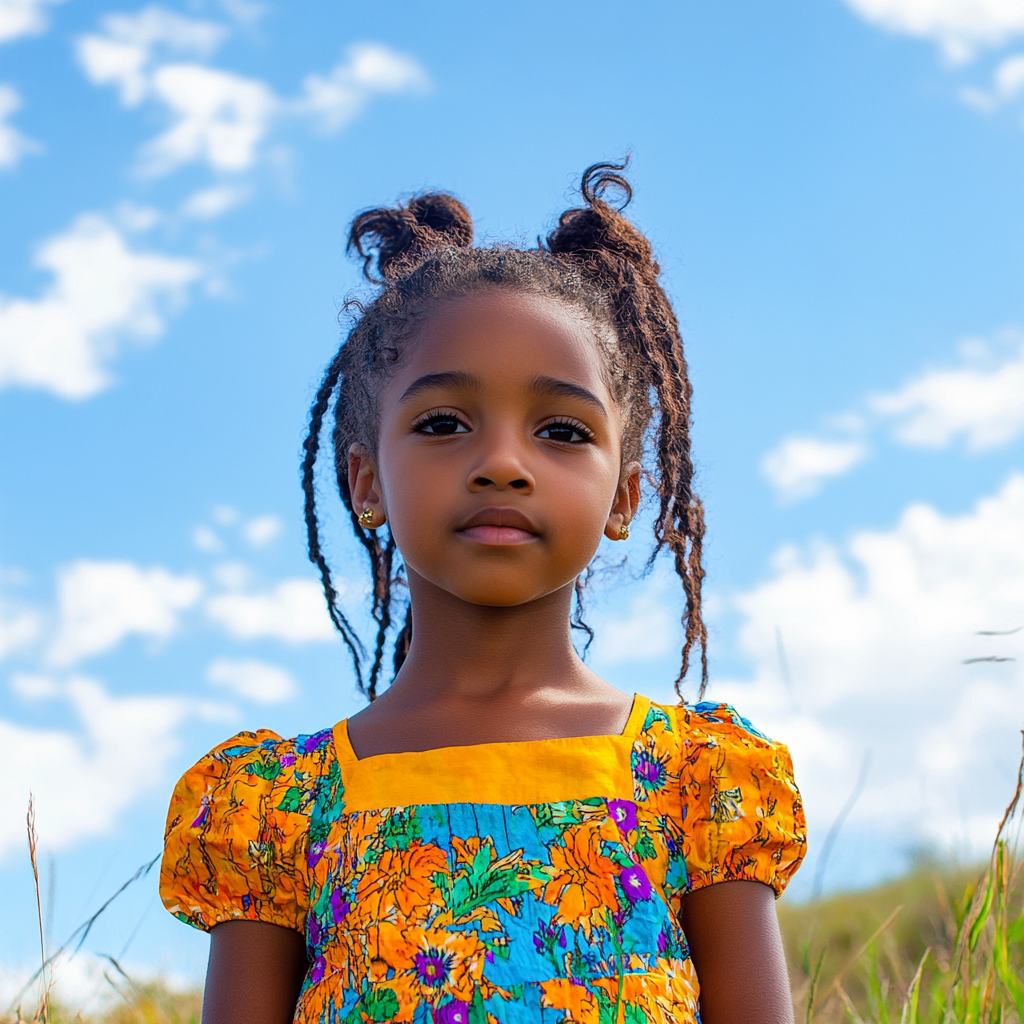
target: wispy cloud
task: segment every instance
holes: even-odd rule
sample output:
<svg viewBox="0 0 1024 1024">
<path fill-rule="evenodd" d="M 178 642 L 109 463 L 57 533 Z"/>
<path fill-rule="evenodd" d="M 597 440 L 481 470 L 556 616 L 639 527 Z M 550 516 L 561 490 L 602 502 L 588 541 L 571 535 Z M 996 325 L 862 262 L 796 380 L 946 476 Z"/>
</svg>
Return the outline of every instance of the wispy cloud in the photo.
<svg viewBox="0 0 1024 1024">
<path fill-rule="evenodd" d="M 227 659 L 221 658 L 212 662 L 207 669 L 207 679 L 213 686 L 225 689 L 236 696 L 262 704 L 280 703 L 292 699 L 299 691 L 293 676 L 284 668 L 254 659 Z"/>
<path fill-rule="evenodd" d="M 23 36 L 40 34 L 48 28 L 47 8 L 64 0 L 0 0 L 0 44 L 10 42 Z"/>
<path fill-rule="evenodd" d="M 195 577 L 172 574 L 162 567 L 143 569 L 129 562 L 102 562 L 81 560 L 63 568 L 59 576 L 58 595 L 58 630 L 47 658 L 52 665 L 66 666 L 117 647 L 127 636 L 134 634 L 163 639 L 170 637 L 178 627 L 179 613 L 197 603 L 204 588 Z"/>
<path fill-rule="evenodd" d="M 1002 45 L 1018 35 L 1024 34 L 1024 8 L 1018 0 L 846 0 L 847 5 L 866 20 L 886 30 L 932 41 L 939 45 L 948 59 L 957 63 L 969 60 L 980 49 Z"/>
<path fill-rule="evenodd" d="M 801 436 L 789 436 L 765 456 L 761 465 L 762 474 L 785 500 L 795 500 L 812 496 L 818 492 L 826 479 L 843 475 L 868 456 L 869 450 L 865 442 L 858 439 L 834 440 Z"/>
<path fill-rule="evenodd" d="M 172 56 L 209 57 L 213 55 L 227 35 L 227 28 L 216 23 L 188 18 L 157 6 L 149 6 L 135 14 L 111 14 L 102 18 L 103 34 L 88 34 L 79 38 L 76 45 L 79 61 L 89 80 L 98 85 L 114 85 L 118 90 L 124 106 L 136 106 L 151 95 L 151 78 L 158 58 Z"/>
<path fill-rule="evenodd" d="M 373 95 L 425 90 L 430 80 L 415 59 L 379 44 L 363 43 L 349 47 L 345 58 L 324 75 L 308 75 L 298 96 L 283 97 L 262 80 L 194 61 L 181 62 L 181 55 L 203 60 L 212 56 L 227 34 L 223 25 L 186 18 L 153 5 L 134 15 L 110 15 L 102 20 L 102 32 L 84 35 L 77 41 L 78 60 L 92 83 L 117 87 L 123 105 L 135 106 L 147 100 L 164 108 L 171 121 L 169 128 L 144 146 L 140 154 L 140 170 L 149 175 L 163 175 L 189 164 L 204 164 L 219 174 L 239 174 L 251 170 L 258 160 L 268 136 L 279 125 L 290 120 L 305 120 L 323 132 L 335 133 L 360 114 Z"/>
<path fill-rule="evenodd" d="M 928 447 L 945 447 L 961 436 L 970 451 L 981 451 L 1011 442 L 1024 433 L 1024 338 L 1020 339 L 1018 350 L 1001 363 L 995 363 L 986 344 L 967 346 L 961 367 L 929 371 L 892 393 L 875 395 L 868 400 L 869 408 L 879 416 L 892 419 L 895 439 L 904 444 Z"/>
<path fill-rule="evenodd" d="M 317 581 L 303 579 L 293 579 L 280 582 L 270 590 L 259 592 L 230 592 L 211 597 L 206 604 L 207 615 L 226 630 L 231 636 L 244 640 L 271 637 L 293 643 L 336 640 L 338 636 L 327 614 L 322 589 Z"/>
<path fill-rule="evenodd" d="M 0 169 L 14 168 L 25 155 L 41 151 L 42 147 L 36 142 L 26 136 L 8 122 L 8 118 L 22 106 L 21 97 L 13 88 L 4 83 L 0 83 Z"/>
<path fill-rule="evenodd" d="M 826 479 L 843 475 L 870 456 L 870 449 L 862 434 L 872 431 L 887 431 L 896 442 L 906 446 L 944 448 L 962 439 L 967 451 L 975 454 L 1016 441 L 1024 432 L 1024 335 L 1010 330 L 992 341 L 972 338 L 962 345 L 959 366 L 927 370 L 895 391 L 866 396 L 861 412 L 838 419 L 838 427 L 818 435 L 788 436 L 764 456 L 760 469 L 782 498 L 793 500 L 815 495 Z"/>
<path fill-rule="evenodd" d="M 1000 764 L 1012 779 L 1024 706 L 1024 634 L 995 637 L 981 631 L 1008 631 L 1024 624 L 1024 476 L 1017 474 L 963 515 L 945 516 L 924 503 L 908 507 L 892 530 L 857 532 L 845 546 L 817 543 L 783 548 L 776 555 L 771 579 L 735 597 L 734 606 L 743 616 L 739 644 L 753 665 L 752 679 L 713 683 L 711 697 L 733 699 L 760 727 L 791 742 L 813 827 L 826 825 L 849 791 L 865 748 L 874 751 L 872 775 L 856 815 L 873 826 L 904 835 L 904 843 L 929 837 L 944 844 L 958 841 L 988 843 L 1005 795 Z M 964 664 L 987 655 L 1019 660 Z"/>
<path fill-rule="evenodd" d="M 155 339 L 165 331 L 167 315 L 183 302 L 190 286 L 204 278 L 204 267 L 195 260 L 136 250 L 110 219 L 100 214 L 82 214 L 66 231 L 43 242 L 35 254 L 34 264 L 53 275 L 52 282 L 37 299 L 9 298 L 0 294 L 0 387 L 41 388 L 66 399 L 83 399 L 96 394 L 111 384 L 108 366 L 126 339 Z"/>
</svg>

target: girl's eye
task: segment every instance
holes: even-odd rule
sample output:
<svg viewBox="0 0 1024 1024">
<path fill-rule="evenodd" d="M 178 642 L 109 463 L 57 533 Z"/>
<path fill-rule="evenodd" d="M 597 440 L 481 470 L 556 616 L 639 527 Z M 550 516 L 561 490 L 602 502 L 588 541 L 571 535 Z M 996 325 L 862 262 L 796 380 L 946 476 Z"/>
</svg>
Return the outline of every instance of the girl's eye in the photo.
<svg viewBox="0 0 1024 1024">
<path fill-rule="evenodd" d="M 417 432 L 433 436 L 443 436 L 469 432 L 469 428 L 455 415 L 450 413 L 433 413 L 416 423 L 414 428 Z"/>
<path fill-rule="evenodd" d="M 535 436 L 560 442 L 578 444 L 591 441 L 593 437 L 592 433 L 582 424 L 572 421 L 559 421 L 547 424 L 538 431 Z"/>
</svg>

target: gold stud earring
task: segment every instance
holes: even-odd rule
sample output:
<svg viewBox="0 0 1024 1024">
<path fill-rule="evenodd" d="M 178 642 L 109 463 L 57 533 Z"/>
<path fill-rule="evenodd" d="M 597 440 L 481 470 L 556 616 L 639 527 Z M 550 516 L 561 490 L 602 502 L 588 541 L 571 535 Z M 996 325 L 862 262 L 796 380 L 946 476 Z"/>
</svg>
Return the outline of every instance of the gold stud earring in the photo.
<svg viewBox="0 0 1024 1024">
<path fill-rule="evenodd" d="M 624 524 L 620 527 L 619 536 L 619 540 L 625 541 L 629 538 L 630 534 L 630 530 L 628 524 Z"/>
<path fill-rule="evenodd" d="M 372 509 L 367 509 L 361 513 L 358 518 L 358 523 L 365 528 L 372 528 L 372 525 L 374 517 L 374 513 Z"/>
</svg>

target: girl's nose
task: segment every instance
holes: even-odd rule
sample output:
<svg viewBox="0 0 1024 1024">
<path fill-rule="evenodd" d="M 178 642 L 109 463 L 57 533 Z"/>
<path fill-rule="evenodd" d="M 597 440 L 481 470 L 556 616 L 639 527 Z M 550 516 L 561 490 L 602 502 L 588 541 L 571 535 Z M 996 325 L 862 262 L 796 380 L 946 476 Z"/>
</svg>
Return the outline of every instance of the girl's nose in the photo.
<svg viewBox="0 0 1024 1024">
<path fill-rule="evenodd" d="M 535 485 L 535 480 L 514 444 L 510 442 L 491 445 L 485 453 L 483 459 L 477 461 L 469 475 L 468 484 L 470 491 L 476 492 L 493 487 L 496 491 L 514 490 L 520 493 L 531 493 Z"/>
</svg>

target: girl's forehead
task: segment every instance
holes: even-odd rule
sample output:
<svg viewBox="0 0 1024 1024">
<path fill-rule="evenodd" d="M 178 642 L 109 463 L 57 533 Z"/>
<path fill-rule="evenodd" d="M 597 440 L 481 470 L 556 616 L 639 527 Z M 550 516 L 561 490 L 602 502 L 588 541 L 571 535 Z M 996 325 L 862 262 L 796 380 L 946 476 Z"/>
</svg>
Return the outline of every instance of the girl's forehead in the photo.
<svg viewBox="0 0 1024 1024">
<path fill-rule="evenodd" d="M 397 378 L 416 377 L 426 373 L 468 370 L 481 377 L 501 380 L 524 374 L 584 378 L 578 382 L 605 388 L 605 358 L 594 324 L 583 312 L 551 296 L 494 288 L 446 300 L 430 312 L 404 346 Z"/>
</svg>

